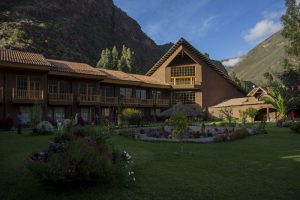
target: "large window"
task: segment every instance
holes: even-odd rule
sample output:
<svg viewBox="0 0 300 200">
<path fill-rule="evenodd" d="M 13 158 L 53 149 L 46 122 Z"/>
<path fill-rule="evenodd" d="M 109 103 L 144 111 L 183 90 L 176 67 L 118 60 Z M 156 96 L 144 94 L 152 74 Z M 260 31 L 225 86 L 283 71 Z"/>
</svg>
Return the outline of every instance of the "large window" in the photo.
<svg viewBox="0 0 300 200">
<path fill-rule="evenodd" d="M 171 79 L 170 81 L 172 85 L 194 85 L 195 83 L 195 66 L 174 66 L 176 67 L 171 67 Z"/>
<path fill-rule="evenodd" d="M 121 97 L 130 98 L 132 97 L 132 89 L 130 88 L 120 88 L 120 95 Z"/>
<path fill-rule="evenodd" d="M 66 81 L 50 80 L 48 82 L 48 92 L 51 93 L 70 93 L 71 90 L 70 83 Z"/>
<path fill-rule="evenodd" d="M 17 77 L 16 75 L 17 89 L 20 90 L 32 90 L 36 91 L 40 90 L 40 78 L 38 77 L 32 76 L 28 76 L 18 75 Z"/>
<path fill-rule="evenodd" d="M 174 92 L 172 95 L 172 103 L 175 104 L 181 102 L 179 103 L 188 104 L 195 104 L 195 92 L 193 91 L 185 91 L 183 92 Z"/>
<path fill-rule="evenodd" d="M 174 66 L 176 67 L 171 67 L 171 77 L 187 76 L 195 76 L 195 66 Z"/>
<path fill-rule="evenodd" d="M 158 90 L 153 90 L 151 91 L 152 97 L 152 99 L 162 99 L 162 92 Z"/>
<path fill-rule="evenodd" d="M 114 91 L 113 87 L 107 86 L 103 86 L 105 87 L 101 87 L 101 92 L 102 96 L 107 97 L 113 97 L 114 95 Z"/>
<path fill-rule="evenodd" d="M 136 98 L 141 99 L 146 99 L 146 90 L 137 89 L 136 92 Z"/>
<path fill-rule="evenodd" d="M 92 83 L 80 83 L 79 86 L 79 93 L 85 95 L 95 95 L 96 93 L 96 85 Z"/>
</svg>

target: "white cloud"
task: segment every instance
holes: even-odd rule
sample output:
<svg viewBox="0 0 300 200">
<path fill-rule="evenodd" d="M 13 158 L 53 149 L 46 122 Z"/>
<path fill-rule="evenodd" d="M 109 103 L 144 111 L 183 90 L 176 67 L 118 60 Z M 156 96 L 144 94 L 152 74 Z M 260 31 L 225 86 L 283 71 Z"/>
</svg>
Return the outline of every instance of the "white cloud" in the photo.
<svg viewBox="0 0 300 200">
<path fill-rule="evenodd" d="M 238 58 L 233 58 L 222 62 L 223 65 L 227 67 L 233 67 L 239 63 L 242 59 L 241 57 L 236 57 Z"/>
<path fill-rule="evenodd" d="M 282 24 L 281 26 L 280 22 L 276 22 L 273 20 L 268 19 L 264 19 L 256 23 L 256 25 L 248 31 L 246 35 L 243 37 L 245 41 L 250 42 L 256 42 L 260 41 L 266 37 L 282 29 Z"/>
<path fill-rule="evenodd" d="M 265 19 L 273 20 L 276 19 L 280 18 L 285 12 L 284 10 L 279 10 L 281 11 L 273 11 L 271 12 L 267 11 L 263 12 L 263 15 Z"/>
</svg>

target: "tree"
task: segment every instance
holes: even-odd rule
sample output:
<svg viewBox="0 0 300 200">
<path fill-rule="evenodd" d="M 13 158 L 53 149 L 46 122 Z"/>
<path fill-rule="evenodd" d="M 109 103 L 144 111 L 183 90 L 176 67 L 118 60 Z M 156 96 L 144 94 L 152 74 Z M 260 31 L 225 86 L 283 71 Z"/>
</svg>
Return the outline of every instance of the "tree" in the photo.
<svg viewBox="0 0 300 200">
<path fill-rule="evenodd" d="M 120 58 L 118 62 L 118 70 L 121 71 L 125 72 L 129 72 L 129 70 L 127 66 L 127 47 L 124 45 L 123 45 L 121 54 Z"/>
<path fill-rule="evenodd" d="M 101 52 L 100 58 L 96 66 L 98 68 L 103 68 L 105 60 L 106 60 L 106 52 L 107 51 L 103 50 Z"/>
<path fill-rule="evenodd" d="M 278 111 L 279 115 L 279 120 L 283 119 L 287 114 L 289 110 L 295 109 L 297 106 L 299 101 L 299 97 L 294 97 L 292 93 L 287 89 L 283 87 L 278 87 L 276 88 L 275 88 L 267 95 L 263 97 L 263 99 L 266 104 L 270 104 Z"/>
<path fill-rule="evenodd" d="M 114 46 L 111 53 L 112 63 L 112 69 L 117 70 L 118 68 L 119 53 L 116 47 L 117 46 Z"/>
<path fill-rule="evenodd" d="M 250 117 L 252 120 L 253 122 L 255 117 L 258 113 L 258 110 L 254 108 L 250 107 L 248 108 L 244 111 L 244 113 L 245 115 Z"/>
<path fill-rule="evenodd" d="M 289 40 L 289 44 L 286 47 L 286 53 L 287 53 L 289 57 L 285 59 L 285 67 L 288 68 L 300 69 L 300 16 L 300 4 L 296 4 L 296 0 L 285 0 L 285 4 L 287 7 L 286 13 L 281 17 L 281 20 L 284 26 L 282 33 L 283 36 Z"/>
<path fill-rule="evenodd" d="M 171 116 L 168 122 L 168 123 L 174 130 L 173 135 L 178 139 L 182 139 L 186 136 L 188 127 L 188 119 L 185 113 L 180 111 L 174 111 Z"/>
<path fill-rule="evenodd" d="M 134 64 L 134 58 L 135 60 L 134 56 L 134 52 L 130 50 L 132 49 L 128 48 L 127 47 L 126 54 L 126 64 L 129 72 L 131 73 L 135 73 L 136 71 Z"/>
<path fill-rule="evenodd" d="M 220 111 L 221 115 L 221 118 L 224 118 L 231 124 L 233 117 L 233 113 L 232 108 L 228 107 L 224 107 L 226 108 L 222 108 Z"/>
</svg>

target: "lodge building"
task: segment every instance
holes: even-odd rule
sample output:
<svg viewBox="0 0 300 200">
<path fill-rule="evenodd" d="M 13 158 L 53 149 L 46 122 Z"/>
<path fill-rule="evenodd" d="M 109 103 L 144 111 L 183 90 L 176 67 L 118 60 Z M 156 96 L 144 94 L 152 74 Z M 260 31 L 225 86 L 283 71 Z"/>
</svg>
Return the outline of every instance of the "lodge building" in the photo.
<svg viewBox="0 0 300 200">
<path fill-rule="evenodd" d="M 96 118 L 105 118 L 114 119 L 119 108 L 134 107 L 141 109 L 146 116 L 154 116 L 173 105 L 179 102 L 190 105 L 194 110 L 203 110 L 218 104 L 229 99 L 245 97 L 246 93 L 233 82 L 229 77 L 226 70 L 202 54 L 185 40 L 181 38 L 177 43 L 173 45 L 161 59 L 144 75 L 131 74 L 112 70 L 95 68 L 87 64 L 58 60 L 48 59 L 40 54 L 19 51 L 2 48 L 0 52 L 0 120 L 10 114 L 16 123 L 17 113 L 21 111 L 23 123 L 30 123 L 31 109 L 34 104 L 41 104 L 43 112 L 43 118 L 55 121 L 61 121 L 65 118 L 69 118 L 77 113 L 81 115 L 82 119 L 88 123 L 95 122 Z"/>
</svg>

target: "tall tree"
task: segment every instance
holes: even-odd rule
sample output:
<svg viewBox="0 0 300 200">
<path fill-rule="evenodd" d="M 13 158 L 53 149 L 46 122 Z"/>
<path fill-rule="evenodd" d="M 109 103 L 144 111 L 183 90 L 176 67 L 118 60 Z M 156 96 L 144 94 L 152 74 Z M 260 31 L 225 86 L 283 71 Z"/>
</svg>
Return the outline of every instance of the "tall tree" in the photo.
<svg viewBox="0 0 300 200">
<path fill-rule="evenodd" d="M 106 52 L 107 51 L 103 50 L 101 52 L 100 58 L 96 66 L 98 68 L 103 68 L 106 58 Z"/>
<path fill-rule="evenodd" d="M 112 69 L 117 70 L 118 68 L 119 53 L 116 47 L 117 46 L 114 46 L 111 53 L 112 63 Z"/>
<path fill-rule="evenodd" d="M 124 44 L 122 47 L 122 50 L 120 58 L 118 62 L 118 70 L 121 71 L 125 72 L 129 72 L 129 70 L 127 64 L 127 48 Z"/>
<path fill-rule="evenodd" d="M 128 48 L 127 47 L 126 56 L 126 61 L 127 67 L 130 73 L 136 73 L 136 69 L 134 65 L 135 58 L 134 57 L 134 52 L 130 50 L 132 49 Z"/>
<path fill-rule="evenodd" d="M 300 15 L 300 3 L 298 4 L 297 5 L 296 0 L 285 0 L 285 4 L 287 7 L 286 13 L 281 17 L 281 20 L 284 26 L 282 33 L 282 35 L 290 41 L 290 42 L 286 47 L 286 53 L 287 53 L 289 57 L 285 60 L 285 67 L 297 69 L 299 70 L 300 68 Z"/>
</svg>

